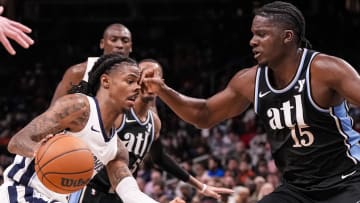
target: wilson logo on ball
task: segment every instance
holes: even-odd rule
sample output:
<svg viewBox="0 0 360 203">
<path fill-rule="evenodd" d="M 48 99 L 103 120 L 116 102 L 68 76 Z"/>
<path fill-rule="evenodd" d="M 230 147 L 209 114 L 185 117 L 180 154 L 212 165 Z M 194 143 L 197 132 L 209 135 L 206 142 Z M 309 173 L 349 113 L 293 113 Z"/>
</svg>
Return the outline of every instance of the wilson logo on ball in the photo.
<svg viewBox="0 0 360 203">
<path fill-rule="evenodd" d="M 78 180 L 66 178 L 61 178 L 61 185 L 67 187 L 75 187 L 84 186 L 91 180 L 89 179 L 85 179 L 87 180 L 82 179 L 78 179 Z"/>
</svg>

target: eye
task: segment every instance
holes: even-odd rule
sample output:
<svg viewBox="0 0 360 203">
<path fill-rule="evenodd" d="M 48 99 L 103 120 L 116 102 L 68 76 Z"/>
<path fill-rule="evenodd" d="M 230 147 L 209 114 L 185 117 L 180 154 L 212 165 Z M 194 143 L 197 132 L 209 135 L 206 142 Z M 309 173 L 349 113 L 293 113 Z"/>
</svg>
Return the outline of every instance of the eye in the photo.
<svg viewBox="0 0 360 203">
<path fill-rule="evenodd" d="M 121 42 L 125 43 L 129 43 L 130 41 L 131 40 L 127 37 L 124 37 L 120 39 L 123 41 Z"/>
<path fill-rule="evenodd" d="M 117 38 L 115 37 L 111 37 L 110 40 L 112 42 L 116 42 L 117 40 Z"/>
</svg>

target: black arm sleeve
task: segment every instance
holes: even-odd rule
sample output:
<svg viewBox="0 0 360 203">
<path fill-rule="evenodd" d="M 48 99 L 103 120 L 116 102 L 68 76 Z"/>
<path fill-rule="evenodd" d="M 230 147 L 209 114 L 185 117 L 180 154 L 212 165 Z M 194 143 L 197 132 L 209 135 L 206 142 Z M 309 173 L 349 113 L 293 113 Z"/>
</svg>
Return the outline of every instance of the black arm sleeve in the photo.
<svg viewBox="0 0 360 203">
<path fill-rule="evenodd" d="M 179 179 L 185 182 L 189 182 L 190 175 L 173 160 L 163 149 L 163 147 L 160 139 L 158 139 L 154 141 L 150 150 L 150 154 L 153 161 L 155 163 L 163 169 Z"/>
</svg>

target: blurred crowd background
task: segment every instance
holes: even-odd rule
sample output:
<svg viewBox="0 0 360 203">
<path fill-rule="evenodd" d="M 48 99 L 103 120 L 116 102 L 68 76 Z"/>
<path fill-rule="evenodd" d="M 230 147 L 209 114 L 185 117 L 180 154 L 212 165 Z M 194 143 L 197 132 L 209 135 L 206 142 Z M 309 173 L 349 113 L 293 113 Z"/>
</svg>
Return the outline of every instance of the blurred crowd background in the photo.
<svg viewBox="0 0 360 203">
<path fill-rule="evenodd" d="M 163 65 L 166 82 L 172 87 L 187 95 L 206 98 L 225 87 L 232 75 L 241 69 L 255 64 L 249 44 L 251 36 L 250 27 L 254 9 L 269 1 L 259 0 L 95 0 L 0 0 L 0 4 L 5 6 L 5 16 L 19 21 L 33 28 L 32 36 L 36 44 L 28 50 L 17 49 L 17 56 L 11 56 L 0 48 L 0 171 L 12 161 L 13 156 L 6 151 L 7 143 L 11 136 L 37 115 L 48 107 L 53 93 L 65 70 L 71 65 L 85 61 L 88 56 L 97 56 L 101 54 L 98 45 L 104 29 L 109 24 L 118 22 L 127 26 L 132 31 L 134 52 L 130 55 L 136 59 L 152 58 L 159 61 Z M 159 113 L 163 123 L 161 138 L 166 149 L 187 171 L 206 183 L 235 189 L 235 194 L 224 198 L 224 202 L 235 203 L 244 203 L 255 202 L 269 192 L 280 183 L 279 174 L 272 160 L 269 146 L 261 124 L 251 108 L 242 115 L 221 123 L 213 128 L 200 130 L 186 123 L 173 114 L 162 102 L 158 101 Z M 358 72 L 360 68 L 360 0 L 299 0 L 287 2 L 293 3 L 304 13 L 307 24 L 307 36 L 315 50 L 341 57 L 350 63 Z M 164 202 L 176 195 L 183 197 L 188 202 L 217 202 L 200 195 L 188 185 L 175 179 L 171 175 L 154 168 L 150 162 L 146 162 L 138 175 L 138 182 L 149 195 Z M 355 128 L 360 132 L 360 108 L 352 105 L 351 114 L 354 119 Z"/>
</svg>

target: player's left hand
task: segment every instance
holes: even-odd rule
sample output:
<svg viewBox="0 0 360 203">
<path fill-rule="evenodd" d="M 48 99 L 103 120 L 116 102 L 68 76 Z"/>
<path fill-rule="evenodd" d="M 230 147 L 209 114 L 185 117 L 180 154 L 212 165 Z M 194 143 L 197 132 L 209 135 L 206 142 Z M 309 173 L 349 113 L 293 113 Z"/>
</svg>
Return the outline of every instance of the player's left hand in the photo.
<svg viewBox="0 0 360 203">
<path fill-rule="evenodd" d="M 203 188 L 202 190 L 198 190 L 199 193 L 205 196 L 211 197 L 219 200 L 220 198 L 221 200 L 221 195 L 225 195 L 223 194 L 229 195 L 235 192 L 234 191 L 234 190 L 228 188 L 220 187 L 216 187 L 208 185 L 206 185 L 205 189 Z"/>
</svg>

